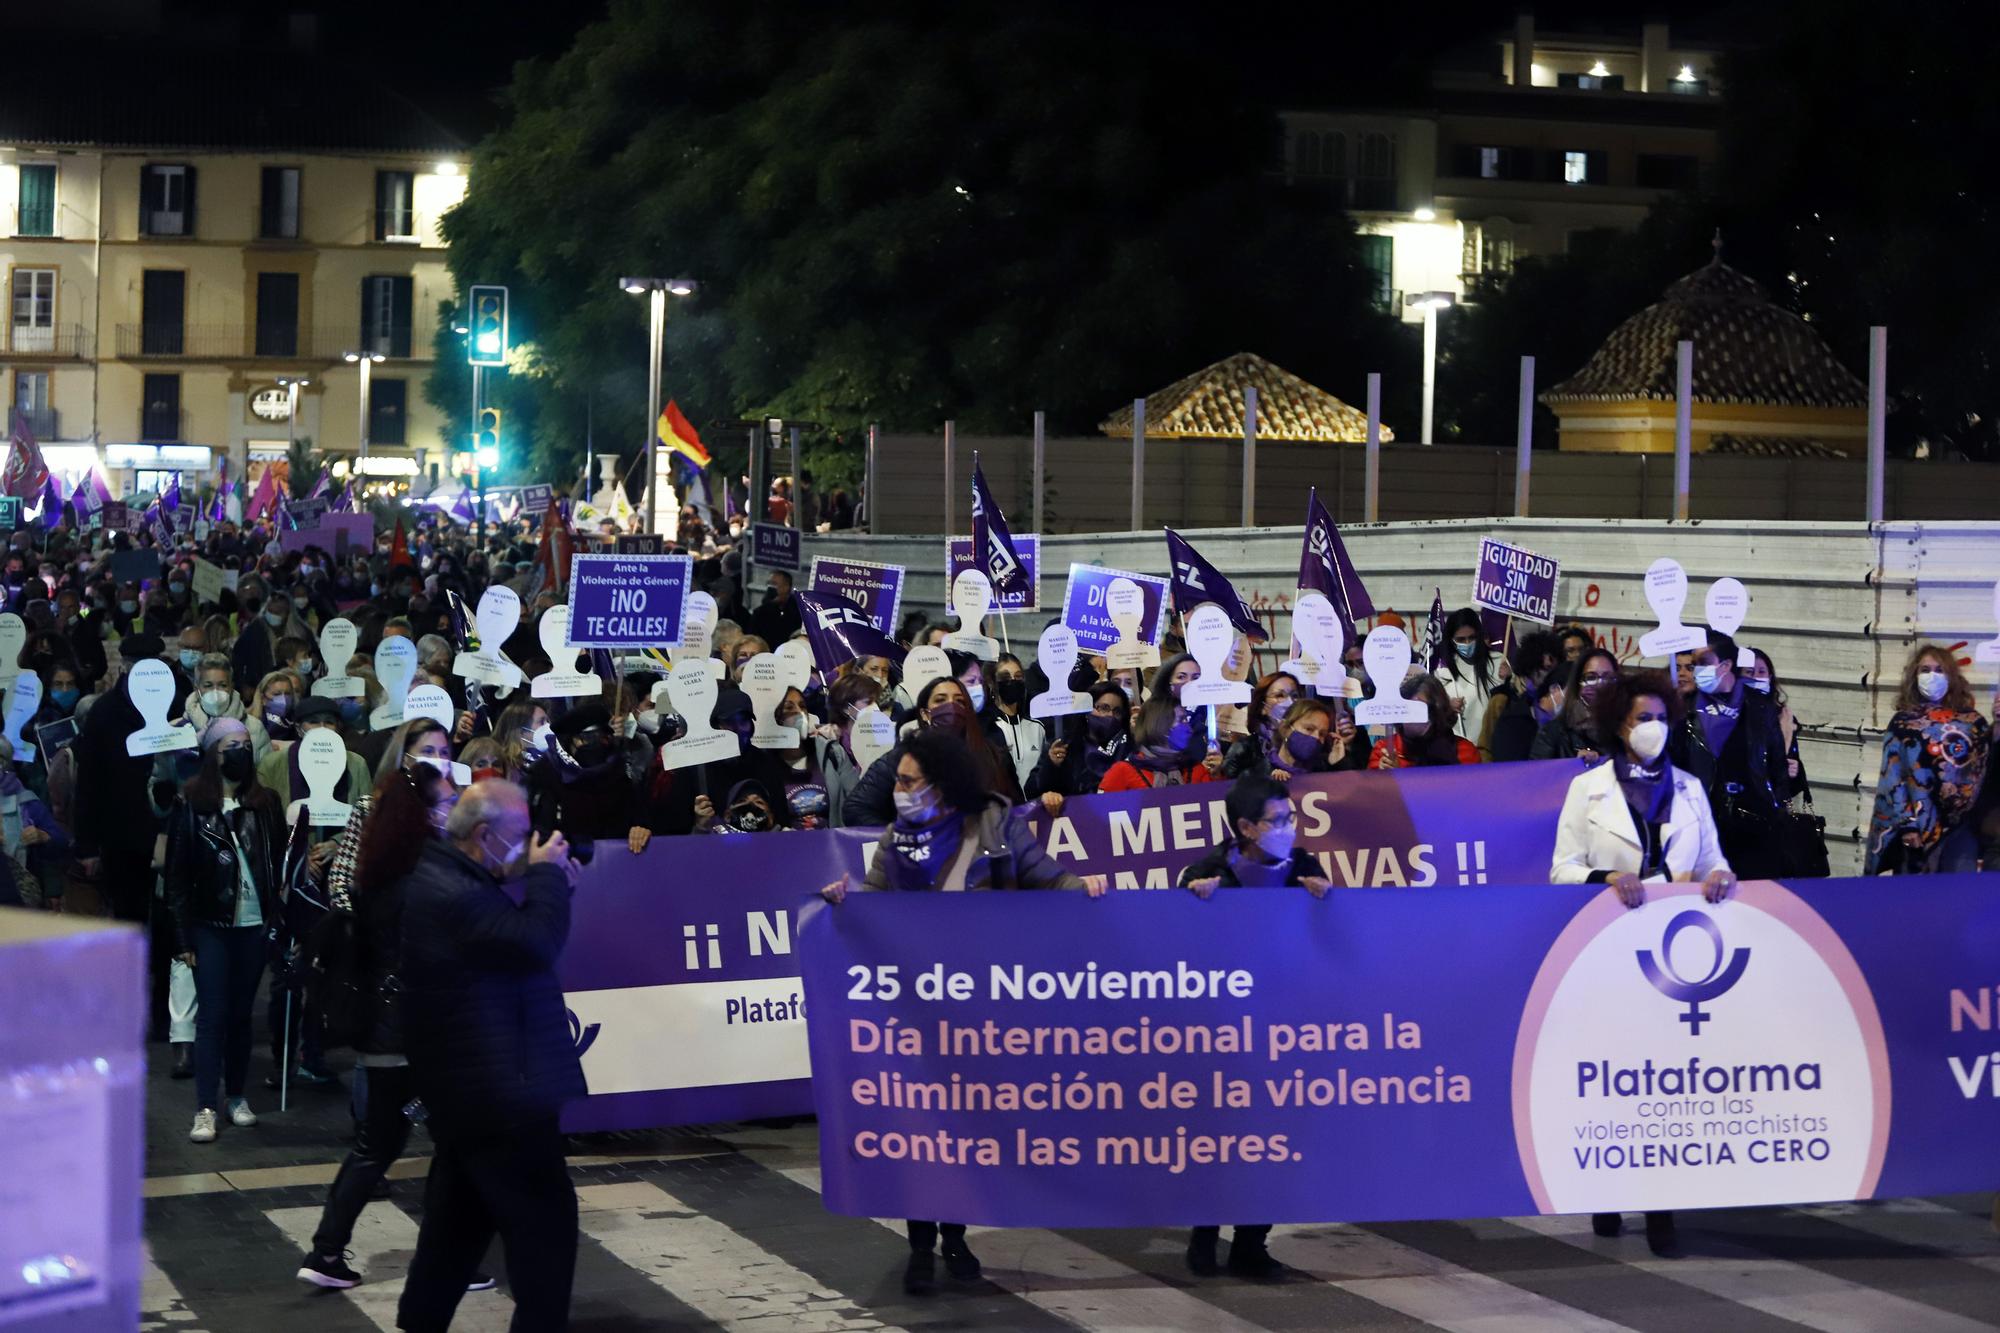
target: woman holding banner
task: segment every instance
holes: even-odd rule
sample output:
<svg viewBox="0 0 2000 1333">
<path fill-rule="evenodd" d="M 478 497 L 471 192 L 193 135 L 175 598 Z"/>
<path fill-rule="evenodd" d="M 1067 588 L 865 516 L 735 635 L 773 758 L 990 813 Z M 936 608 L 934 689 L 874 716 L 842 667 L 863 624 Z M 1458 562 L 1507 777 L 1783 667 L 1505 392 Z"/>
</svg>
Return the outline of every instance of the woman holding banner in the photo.
<svg viewBox="0 0 2000 1333">
<path fill-rule="evenodd" d="M 1706 901 L 1719 904 L 1733 893 L 1737 878 L 1722 853 L 1706 794 L 1694 776 L 1676 770 L 1667 756 L 1667 740 L 1681 713 L 1679 695 L 1664 673 L 1648 671 L 1622 679 L 1601 691 L 1596 704 L 1597 729 L 1612 759 L 1574 778 L 1560 817 L 1551 875 L 1553 882 L 1607 884 L 1628 909 L 1645 903 L 1648 884 L 1701 880 Z M 1674 1217 L 1670 1210 L 1646 1213 L 1647 1242 L 1657 1252 L 1669 1252 L 1677 1245 Z M 1616 1236 L 1623 1225 L 1619 1213 L 1597 1213 L 1591 1221 L 1597 1236 Z"/>
<path fill-rule="evenodd" d="M 932 725 L 910 736 L 898 750 L 877 763 L 893 763 L 894 820 L 881 836 L 861 887 L 866 891 L 941 892 L 1023 889 L 1083 889 L 1093 897 L 1102 896 L 1108 883 L 1103 875 L 1080 878 L 1063 869 L 1044 849 L 1006 799 L 986 789 L 984 767 L 957 733 Z M 982 1265 L 966 1244 L 964 1224 L 909 1219 L 906 1224 L 911 1253 L 905 1275 L 904 1289 L 912 1295 L 930 1294 L 935 1284 L 935 1250 L 941 1237 L 946 1272 L 958 1280 L 978 1279 Z M 841 904 L 851 887 L 846 875 L 821 890 L 828 903 Z"/>
<path fill-rule="evenodd" d="M 905 742 L 930 729 L 940 730 L 958 738 L 968 751 L 985 789 L 1018 804 L 1023 798 L 1011 765 L 989 740 L 972 707 L 970 696 L 962 683 L 953 677 L 938 677 L 918 691 L 917 726 L 905 738 Z M 889 823 L 894 813 L 891 796 L 897 763 L 904 750 L 902 745 L 872 763 L 844 803 L 843 821 L 850 826 L 878 826 Z"/>
</svg>

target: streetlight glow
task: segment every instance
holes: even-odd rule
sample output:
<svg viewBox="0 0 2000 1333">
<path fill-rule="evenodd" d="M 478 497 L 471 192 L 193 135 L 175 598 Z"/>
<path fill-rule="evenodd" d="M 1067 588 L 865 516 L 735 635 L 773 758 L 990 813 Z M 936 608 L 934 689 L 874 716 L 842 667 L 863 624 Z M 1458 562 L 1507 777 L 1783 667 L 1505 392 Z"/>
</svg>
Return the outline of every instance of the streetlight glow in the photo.
<svg viewBox="0 0 2000 1333">
<path fill-rule="evenodd" d="M 1435 220 L 1436 215 L 1434 209 L 1427 206 L 1414 209 L 1413 216 L 1415 220 L 1421 222 L 1430 222 Z"/>
<path fill-rule="evenodd" d="M 678 514 L 662 461 L 667 449 L 658 437 L 657 422 L 661 414 L 661 381 L 667 296 L 688 296 L 698 288 L 695 280 L 686 277 L 628 276 L 619 279 L 619 287 L 628 294 L 649 296 L 649 348 L 647 432 L 644 454 L 649 460 L 647 494 L 647 530 L 670 538 L 676 535 Z M 661 519 L 663 492 L 668 498 L 664 525 Z"/>
</svg>

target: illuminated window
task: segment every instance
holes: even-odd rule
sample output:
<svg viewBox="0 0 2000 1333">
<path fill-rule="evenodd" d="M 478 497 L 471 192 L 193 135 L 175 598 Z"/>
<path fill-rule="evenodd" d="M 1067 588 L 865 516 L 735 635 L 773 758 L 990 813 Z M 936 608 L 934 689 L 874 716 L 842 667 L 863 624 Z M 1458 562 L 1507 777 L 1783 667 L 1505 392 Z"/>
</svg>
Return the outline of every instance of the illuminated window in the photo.
<svg viewBox="0 0 2000 1333">
<path fill-rule="evenodd" d="M 1566 183 L 1573 184 L 1587 183 L 1588 177 L 1588 156 L 1585 152 L 1570 151 L 1563 153 L 1563 178 Z"/>
</svg>

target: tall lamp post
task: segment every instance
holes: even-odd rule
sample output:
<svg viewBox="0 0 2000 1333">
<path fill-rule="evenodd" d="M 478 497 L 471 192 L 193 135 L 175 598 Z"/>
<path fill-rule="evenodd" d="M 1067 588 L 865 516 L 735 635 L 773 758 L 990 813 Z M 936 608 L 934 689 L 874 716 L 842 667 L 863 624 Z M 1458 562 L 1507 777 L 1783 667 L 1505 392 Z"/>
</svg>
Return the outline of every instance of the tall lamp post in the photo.
<svg viewBox="0 0 2000 1333">
<path fill-rule="evenodd" d="M 662 361 L 668 295 L 687 296 L 696 290 L 697 284 L 690 278 L 627 277 L 620 278 L 619 285 L 626 293 L 647 295 L 649 299 L 648 407 L 645 426 L 646 454 L 649 469 L 647 531 L 671 538 L 677 536 L 678 507 L 676 503 L 668 503 L 666 523 L 663 527 L 660 516 L 663 492 L 671 495 L 671 489 L 661 466 L 663 447 L 659 440 L 657 424 L 661 409 Z"/>
<path fill-rule="evenodd" d="M 1410 294 L 1406 299 L 1406 306 L 1422 309 L 1423 319 L 1423 345 L 1421 443 L 1428 446 L 1434 443 L 1434 405 L 1439 311 L 1455 304 L 1456 296 L 1452 291 L 1440 290 Z"/>
<path fill-rule="evenodd" d="M 368 456 L 369 438 L 371 379 L 371 365 L 382 362 L 385 358 L 383 354 L 365 349 L 345 351 L 344 360 L 358 365 L 360 375 L 359 382 L 359 421 L 358 434 L 359 448 L 358 457 L 365 460 Z"/>
</svg>

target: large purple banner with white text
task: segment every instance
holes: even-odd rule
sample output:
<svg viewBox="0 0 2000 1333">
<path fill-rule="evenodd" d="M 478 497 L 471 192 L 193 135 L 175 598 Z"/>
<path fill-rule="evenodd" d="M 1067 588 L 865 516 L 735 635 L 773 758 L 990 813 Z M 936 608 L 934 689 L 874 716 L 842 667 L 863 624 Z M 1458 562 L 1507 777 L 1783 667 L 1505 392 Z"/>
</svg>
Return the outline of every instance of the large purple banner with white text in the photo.
<svg viewBox="0 0 2000 1333">
<path fill-rule="evenodd" d="M 572 934 L 560 966 L 591 1096 L 564 1117 L 571 1130 L 630 1128 L 805 1113 L 812 1110 L 794 938 L 797 911 L 840 874 L 861 875 L 873 830 L 660 837 L 636 857 L 620 843 L 601 842 L 574 901 Z M 1319 856 L 1332 883 L 1345 887 L 1472 886 L 1546 879 L 1552 857 L 1557 815 L 1577 764 L 1549 763 L 1332 774 L 1293 781 L 1301 845 Z M 1055 818 L 1031 806 L 1031 825 L 1051 854 L 1078 873 L 1106 873 L 1118 889 L 1169 888 L 1180 870 L 1222 841 L 1224 783 L 1072 799 Z"/>
<path fill-rule="evenodd" d="M 1985 1190 L 2000 1184 L 2000 1077 L 1994 1070 L 2000 898 L 1990 877 L 1904 879 L 1892 894 L 1877 879 L 1746 883 L 1732 900 L 1709 905 L 1694 885 L 1659 886 L 1636 911 L 1594 886 L 1518 885 L 1393 893 L 1226 889 L 1205 902 L 1183 894 L 865 894 L 807 913 L 801 934 L 825 1200 L 834 1212 L 1012 1226 L 1074 1227 L 1430 1218 L 1766 1205 Z"/>
</svg>

